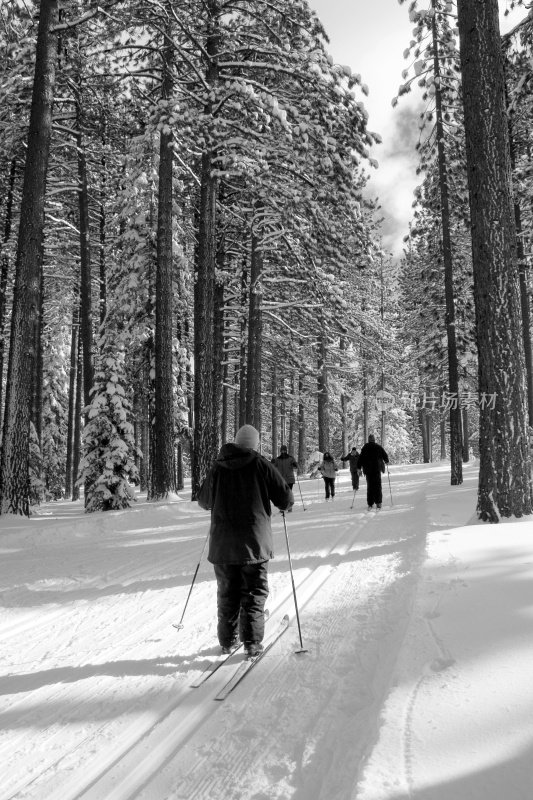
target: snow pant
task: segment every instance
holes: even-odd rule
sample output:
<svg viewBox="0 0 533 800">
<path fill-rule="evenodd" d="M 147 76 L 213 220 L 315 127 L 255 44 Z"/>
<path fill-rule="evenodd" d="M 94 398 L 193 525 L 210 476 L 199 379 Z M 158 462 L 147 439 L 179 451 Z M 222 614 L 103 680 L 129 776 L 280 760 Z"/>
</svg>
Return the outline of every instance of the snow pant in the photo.
<svg viewBox="0 0 533 800">
<path fill-rule="evenodd" d="M 335 496 L 335 478 L 323 476 L 324 481 L 325 485 L 325 496 L 327 500 L 330 496 L 333 497 Z"/>
<path fill-rule="evenodd" d="M 292 493 L 294 482 L 293 483 L 287 482 L 289 487 Z M 288 509 L 286 510 L 291 511 L 293 511 L 292 510 L 294 503 L 291 503 Z"/>
<path fill-rule="evenodd" d="M 230 646 L 238 637 L 246 645 L 262 642 L 264 635 L 264 608 L 268 592 L 268 561 L 249 564 L 214 564 L 214 570 L 217 581 L 218 639 L 221 646 Z"/>
<path fill-rule="evenodd" d="M 380 505 L 382 504 L 382 490 L 381 473 L 366 475 L 367 485 L 367 500 L 368 506 L 372 506 L 373 504 Z"/>
<path fill-rule="evenodd" d="M 359 487 L 359 472 L 356 470 L 355 472 L 351 472 L 351 475 L 352 487 L 356 491 Z"/>
</svg>

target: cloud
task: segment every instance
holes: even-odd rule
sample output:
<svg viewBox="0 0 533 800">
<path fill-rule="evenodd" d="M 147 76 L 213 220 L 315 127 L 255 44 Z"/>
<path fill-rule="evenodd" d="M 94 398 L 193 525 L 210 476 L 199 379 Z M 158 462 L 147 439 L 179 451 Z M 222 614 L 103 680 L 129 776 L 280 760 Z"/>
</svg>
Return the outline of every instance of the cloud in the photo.
<svg viewBox="0 0 533 800">
<path fill-rule="evenodd" d="M 387 121 L 386 128 L 382 133 L 383 144 L 375 148 L 373 154 L 379 164 L 379 169 L 372 172 L 365 194 L 372 198 L 378 198 L 380 209 L 377 216 L 384 218 L 381 227 L 384 248 L 399 258 L 403 252 L 403 239 L 408 233 L 412 213 L 413 193 L 422 178 L 416 174 L 418 159 L 416 147 L 420 135 L 419 124 L 422 107 L 420 99 L 414 95 L 402 99 Z"/>
</svg>

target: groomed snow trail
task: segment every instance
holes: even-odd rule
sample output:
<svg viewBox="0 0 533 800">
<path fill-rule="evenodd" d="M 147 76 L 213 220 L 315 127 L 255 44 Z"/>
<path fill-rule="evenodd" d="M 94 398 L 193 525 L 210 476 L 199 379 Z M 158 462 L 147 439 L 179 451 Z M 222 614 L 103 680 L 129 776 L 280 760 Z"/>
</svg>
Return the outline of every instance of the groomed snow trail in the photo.
<svg viewBox="0 0 533 800">
<path fill-rule="evenodd" d="M 0 754 L 3 766 L 1 800 L 105 800 L 180 800 L 349 800 L 364 756 L 376 737 L 380 710 L 409 618 L 418 567 L 424 555 L 429 516 L 423 514 L 428 486 L 437 491 L 447 482 L 446 468 L 411 467 L 391 469 L 394 507 L 384 485 L 384 508 L 380 513 L 366 511 L 364 480 L 353 507 L 348 472 L 342 472 L 336 501 L 324 504 L 318 481 L 300 481 L 307 510 L 298 503 L 287 521 L 306 655 L 294 655 L 299 645 L 282 520 L 276 512 L 273 518 L 276 557 L 270 566 L 269 626 L 274 626 L 285 612 L 291 615 L 290 629 L 227 700 L 217 704 L 213 698 L 241 656 L 236 656 L 197 690 L 189 686 L 217 650 L 215 635 L 216 590 L 211 565 L 202 563 L 181 632 L 170 625 L 179 619 L 207 530 L 208 515 L 188 501 L 151 506 L 142 502 L 130 511 L 86 516 L 73 504 L 48 505 L 31 521 L 10 520 L 1 528 L 2 672 L 0 679 Z"/>
</svg>

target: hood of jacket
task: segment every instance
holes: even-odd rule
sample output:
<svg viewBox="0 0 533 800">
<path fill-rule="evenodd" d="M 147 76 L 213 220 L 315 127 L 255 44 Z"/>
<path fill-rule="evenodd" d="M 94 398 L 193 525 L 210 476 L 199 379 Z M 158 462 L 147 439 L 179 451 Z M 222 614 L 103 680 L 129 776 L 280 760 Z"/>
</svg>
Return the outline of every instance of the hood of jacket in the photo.
<svg viewBox="0 0 533 800">
<path fill-rule="evenodd" d="M 221 467 L 226 469 L 233 470 L 241 469 L 247 466 L 254 460 L 258 458 L 258 454 L 255 450 L 242 448 L 233 443 L 228 443 L 223 445 L 216 460 L 216 464 Z"/>
</svg>

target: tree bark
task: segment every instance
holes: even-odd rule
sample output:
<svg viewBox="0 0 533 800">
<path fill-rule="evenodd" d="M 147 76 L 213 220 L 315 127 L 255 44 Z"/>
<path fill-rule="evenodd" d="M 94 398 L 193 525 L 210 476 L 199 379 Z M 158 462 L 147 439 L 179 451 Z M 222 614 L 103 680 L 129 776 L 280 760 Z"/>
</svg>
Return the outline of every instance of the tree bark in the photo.
<svg viewBox="0 0 533 800">
<path fill-rule="evenodd" d="M 522 335 L 518 270 L 503 66 L 499 28 L 497 0 L 459 0 L 458 7 L 469 193 L 470 201 L 480 400 L 480 467 L 477 511 L 481 519 L 496 522 L 501 518 L 532 513 L 531 471 L 526 403 L 525 364 Z"/>
<path fill-rule="evenodd" d="M 92 287 L 90 233 L 88 178 L 86 155 L 83 138 L 83 104 L 81 81 L 80 77 L 76 102 L 77 134 L 77 160 L 79 185 L 78 190 L 80 249 L 80 293 L 81 297 L 80 312 L 80 334 L 83 358 L 83 397 L 85 408 L 89 406 L 91 399 L 91 391 L 93 384 L 93 338 L 92 315 Z"/>
<path fill-rule="evenodd" d="M 167 120 L 163 118 L 160 133 L 160 142 L 158 180 L 157 248 L 155 284 L 155 416 L 153 426 L 154 443 L 150 487 L 150 499 L 162 499 L 167 497 L 169 492 L 177 490 L 174 463 L 174 445 L 175 441 L 173 379 L 173 356 L 172 352 L 173 328 L 173 153 L 172 141 L 173 135 Z M 172 88 L 171 67 L 173 46 L 170 40 L 165 39 L 162 52 L 163 72 L 162 96 L 164 102 L 170 98 Z"/>
<path fill-rule="evenodd" d="M 10 260 L 8 255 L 7 248 L 11 236 L 13 213 L 13 205 L 15 180 L 17 165 L 17 158 L 13 157 L 11 162 L 6 200 L 5 212 L 3 230 L 3 239 L 1 251 L 0 271 L 0 427 L 3 420 L 3 381 L 1 378 L 3 376 L 5 355 L 6 351 L 5 330 L 5 321 Z"/>
<path fill-rule="evenodd" d="M 326 334 L 324 328 L 324 321 L 322 317 L 322 323 L 320 337 L 317 378 L 318 398 L 318 450 L 323 453 L 328 450 L 330 445 L 329 441 L 330 437 L 329 424 L 329 406 L 328 377 L 326 361 L 327 357 L 327 349 Z"/>
<path fill-rule="evenodd" d="M 453 261 L 450 229 L 451 225 L 449 194 L 448 169 L 444 140 L 445 135 L 443 117 L 443 107 L 441 75 L 436 15 L 434 14 L 432 21 L 433 54 L 434 66 L 436 114 L 436 130 L 442 234 L 442 252 L 443 256 L 446 312 L 446 323 L 449 391 L 452 398 L 456 398 L 455 405 L 452 401 L 450 408 L 450 451 L 451 485 L 458 485 L 463 482 L 462 465 L 461 414 L 459 399 L 459 374 L 457 352 L 455 313 L 455 302 L 453 280 Z M 434 12 L 436 3 L 432 0 L 432 5 Z"/>
<path fill-rule="evenodd" d="M 14 301 L 13 305 L 2 454 L 0 465 L 0 512 L 19 514 L 29 516 L 29 465 L 30 415 L 32 382 L 35 371 L 35 326 L 40 307 L 40 276 L 42 265 L 45 193 L 50 147 L 57 52 L 57 36 L 52 30 L 57 18 L 57 0 L 41 0 L 39 17 L 33 90 L 22 195 L 15 277 Z"/>
<path fill-rule="evenodd" d="M 262 369 L 261 363 L 262 353 L 262 319 L 261 300 L 262 296 L 261 283 L 263 268 L 263 257 L 260 247 L 260 239 L 254 225 L 252 230 L 251 243 L 251 258 L 248 327 L 246 400 L 246 423 L 253 425 L 260 433 L 261 429 L 261 391 Z M 256 225 L 261 223 L 256 217 Z"/>
<path fill-rule="evenodd" d="M 298 458 L 299 472 L 300 474 L 305 471 L 306 457 L 306 425 L 304 396 L 304 384 L 302 375 L 300 373 L 298 380 L 298 393 L 299 397 L 298 408 Z"/>
<path fill-rule="evenodd" d="M 78 360 L 79 338 L 79 292 L 76 292 L 72 312 L 71 341 L 70 359 L 69 380 L 69 400 L 67 426 L 66 459 L 65 480 L 65 495 L 68 499 L 72 495 L 73 477 L 72 473 L 73 455 L 73 447 L 74 423 L 76 404 L 76 384 Z"/>
</svg>

